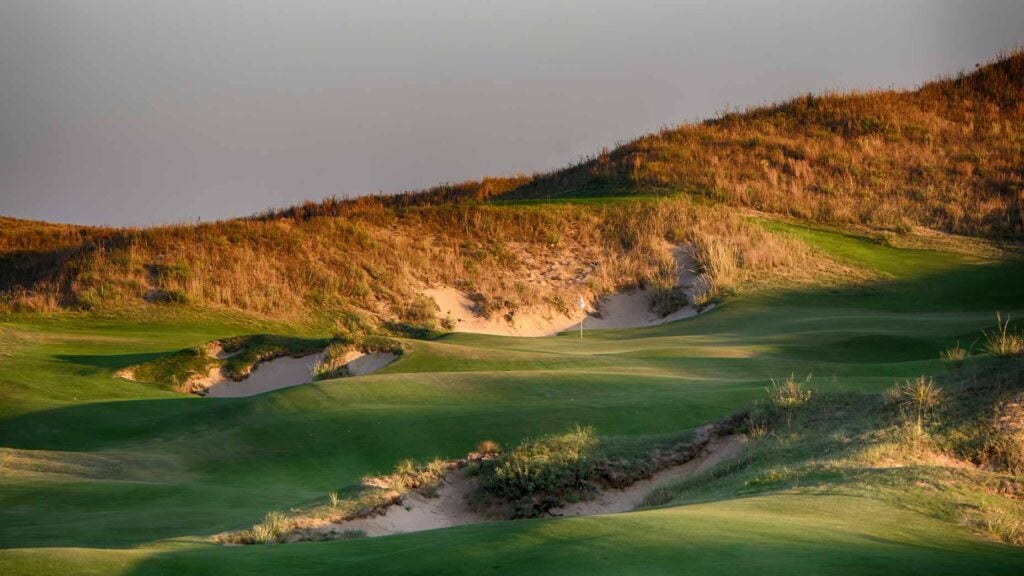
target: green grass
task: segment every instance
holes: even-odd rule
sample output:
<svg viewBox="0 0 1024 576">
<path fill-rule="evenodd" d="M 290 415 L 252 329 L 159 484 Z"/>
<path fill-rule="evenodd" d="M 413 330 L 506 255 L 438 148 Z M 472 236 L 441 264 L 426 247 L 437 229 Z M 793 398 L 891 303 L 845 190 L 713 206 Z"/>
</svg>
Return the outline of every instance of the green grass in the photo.
<svg viewBox="0 0 1024 576">
<path fill-rule="evenodd" d="M 378 375 L 324 381 L 249 398 L 213 399 L 183 396 L 155 385 L 113 379 L 116 369 L 153 360 L 212 339 L 262 332 L 317 339 L 328 336 L 214 312 L 191 316 L 169 310 L 152 319 L 79 315 L 9 317 L 0 329 L 0 461 L 0 572 L 21 574 L 92 570 L 99 573 L 379 573 L 624 573 L 735 572 L 737 567 L 768 573 L 1020 573 L 1024 558 L 1017 549 L 981 541 L 962 527 L 873 495 L 789 494 L 717 497 L 670 508 L 608 517 L 531 520 L 376 539 L 234 549 L 208 544 L 210 534 L 253 525 L 268 512 L 323 502 L 328 492 L 347 490 L 364 475 L 389 472 L 400 459 L 459 458 L 487 438 L 510 447 L 527 438 L 562 432 L 576 424 L 592 426 L 599 435 L 626 438 L 682 433 L 763 397 L 769 379 L 810 374 L 814 389 L 880 392 L 898 380 L 948 370 L 939 353 L 957 342 L 971 343 L 994 325 L 995 311 L 1024 318 L 1024 263 L 886 247 L 858 237 L 772 223 L 840 258 L 878 271 L 882 279 L 874 285 L 740 295 L 704 316 L 658 327 L 533 339 L 454 334 L 427 341 L 403 340 L 405 355 Z M 984 357 L 969 360 L 981 366 L 993 360 Z"/>
</svg>

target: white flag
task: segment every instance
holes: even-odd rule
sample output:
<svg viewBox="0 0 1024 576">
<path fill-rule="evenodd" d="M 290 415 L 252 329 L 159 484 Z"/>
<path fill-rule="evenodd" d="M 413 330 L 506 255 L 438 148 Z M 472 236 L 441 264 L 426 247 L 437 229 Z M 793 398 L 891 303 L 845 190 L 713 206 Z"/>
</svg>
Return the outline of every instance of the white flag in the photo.
<svg viewBox="0 0 1024 576">
<path fill-rule="evenodd" d="M 582 296 L 579 297 L 578 305 L 580 310 L 585 310 L 586 306 L 586 302 Z"/>
</svg>

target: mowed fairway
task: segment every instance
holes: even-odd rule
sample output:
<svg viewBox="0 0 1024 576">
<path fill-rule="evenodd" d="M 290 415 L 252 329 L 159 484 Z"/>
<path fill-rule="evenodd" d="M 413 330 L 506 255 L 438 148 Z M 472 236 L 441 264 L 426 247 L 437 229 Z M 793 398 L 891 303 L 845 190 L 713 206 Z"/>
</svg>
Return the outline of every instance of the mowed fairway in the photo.
<svg viewBox="0 0 1024 576">
<path fill-rule="evenodd" d="M 7 573 L 292 573 L 694 573 L 825 573 L 1018 574 L 1024 571 L 1024 550 L 984 541 L 961 527 L 878 498 L 785 492 L 733 497 L 613 516 L 505 522 L 365 540 L 242 547 L 213 545 L 208 536 L 254 523 L 267 512 L 311 504 L 406 459 L 459 458 L 485 438 L 506 444 L 585 423 L 602 435 L 638 436 L 677 433 L 725 416 L 762 397 L 769 378 L 811 374 L 816 388 L 881 391 L 898 379 L 945 371 L 939 352 L 959 341 L 967 346 L 994 324 L 996 310 L 1018 317 L 1024 310 L 1024 263 L 992 261 L 946 253 L 895 249 L 852 236 L 794 227 L 782 227 L 835 256 L 878 273 L 880 280 L 868 285 L 738 295 L 704 316 L 652 328 L 525 339 L 459 334 L 428 341 L 406 340 L 409 350 L 400 361 L 373 375 L 301 386 L 250 398 L 206 400 L 112 377 L 119 368 L 218 337 L 257 332 L 292 332 L 294 327 L 258 324 L 232 316 L 176 317 L 171 306 L 152 318 L 12 317 L 0 330 L 0 572 Z"/>
</svg>

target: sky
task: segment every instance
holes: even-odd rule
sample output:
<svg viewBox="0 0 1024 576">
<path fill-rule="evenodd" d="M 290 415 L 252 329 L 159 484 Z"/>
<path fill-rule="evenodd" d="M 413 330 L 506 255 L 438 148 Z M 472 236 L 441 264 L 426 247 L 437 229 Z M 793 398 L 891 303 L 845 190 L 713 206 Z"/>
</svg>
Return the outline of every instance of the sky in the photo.
<svg viewBox="0 0 1024 576">
<path fill-rule="evenodd" d="M 279 0 L 0 0 L 0 215 L 83 224 L 140 225 L 226 218 L 328 197 L 420 189 L 440 183 L 554 169 L 659 128 L 709 118 L 725 111 L 825 90 L 912 88 L 937 76 L 969 69 L 1024 41 L 1024 3 L 1019 0 L 705 0 L 539 0 Z"/>
</svg>

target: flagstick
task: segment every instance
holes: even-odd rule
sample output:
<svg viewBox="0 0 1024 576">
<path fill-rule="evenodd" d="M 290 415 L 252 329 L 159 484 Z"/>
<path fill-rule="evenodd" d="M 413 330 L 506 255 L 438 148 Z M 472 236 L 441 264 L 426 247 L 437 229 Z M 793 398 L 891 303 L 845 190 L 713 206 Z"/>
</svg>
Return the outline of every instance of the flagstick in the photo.
<svg viewBox="0 0 1024 576">
<path fill-rule="evenodd" d="M 584 321 L 586 316 L 585 303 L 581 295 L 580 298 L 579 305 L 581 317 L 580 324 L 580 339 L 583 340 L 583 327 Z"/>
</svg>

